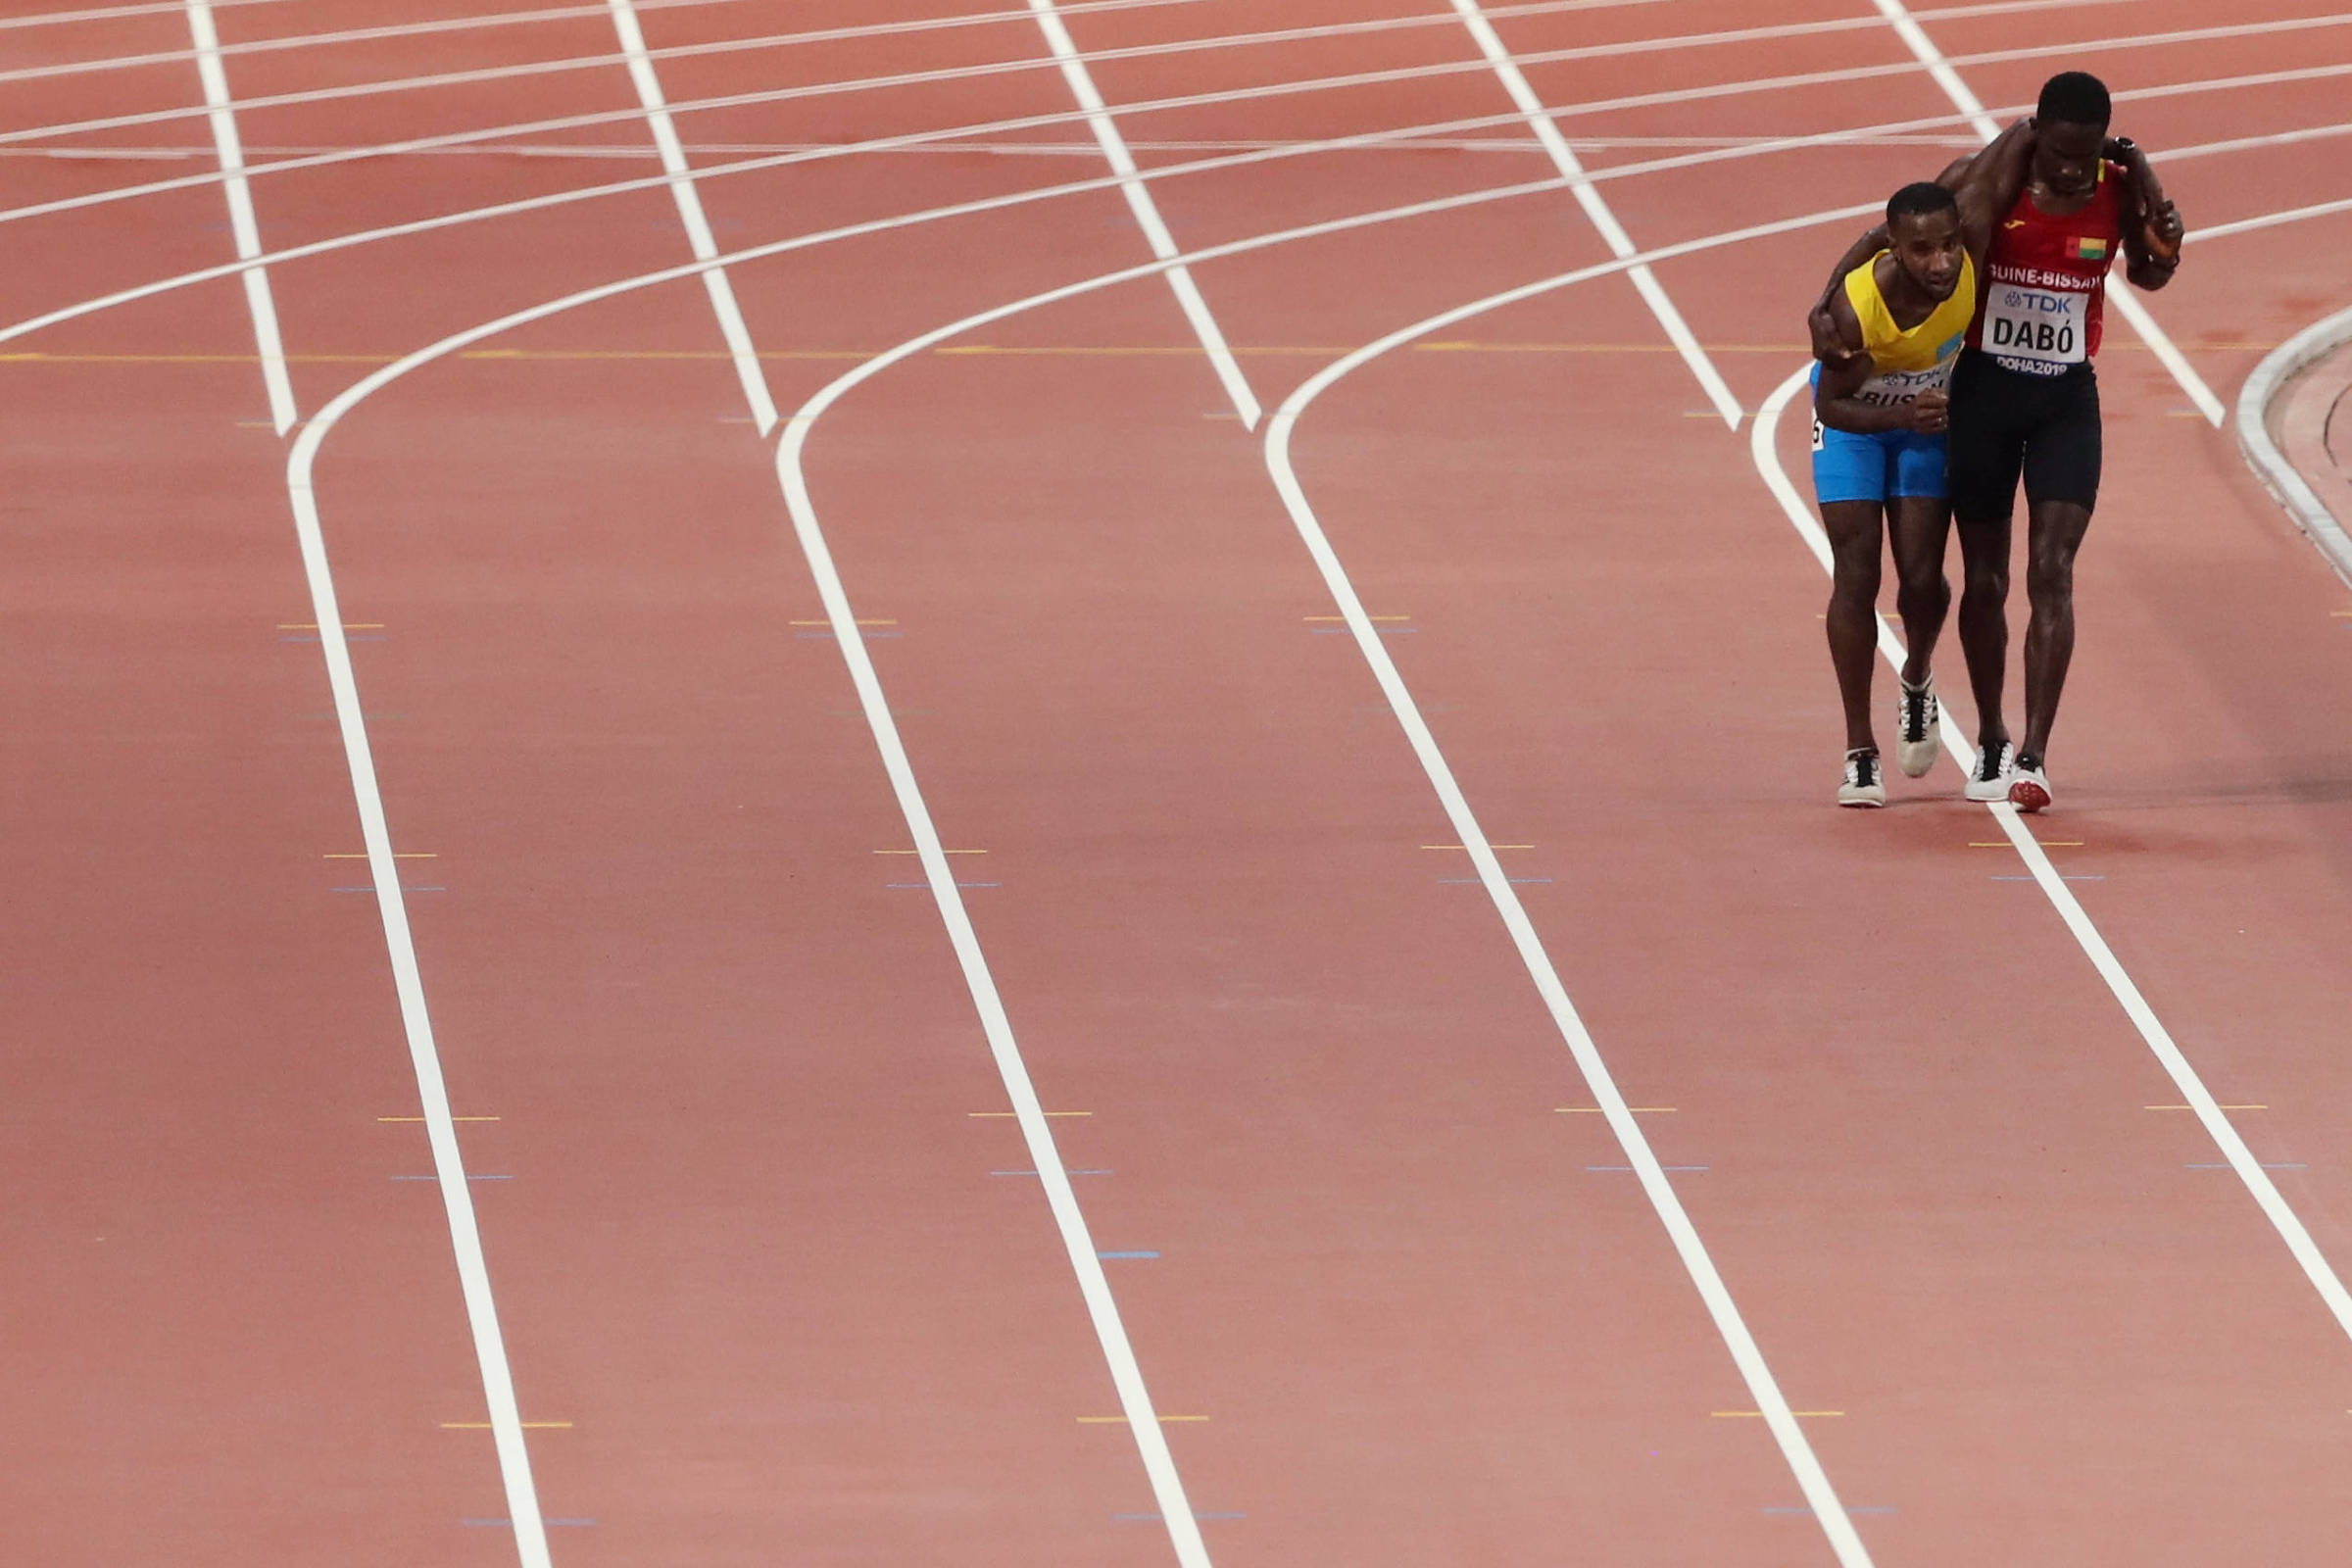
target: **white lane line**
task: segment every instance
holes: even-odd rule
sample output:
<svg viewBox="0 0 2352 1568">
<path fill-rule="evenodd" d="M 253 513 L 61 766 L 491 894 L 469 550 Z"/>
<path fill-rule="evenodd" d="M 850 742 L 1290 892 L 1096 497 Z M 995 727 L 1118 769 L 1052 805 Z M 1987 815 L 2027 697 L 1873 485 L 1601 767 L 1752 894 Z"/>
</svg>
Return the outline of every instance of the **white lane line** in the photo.
<svg viewBox="0 0 2352 1568">
<path fill-rule="evenodd" d="M 337 30 L 256 40 L 224 47 L 227 56 L 334 46 L 452 32 L 473 32 L 505 26 L 605 16 L 603 5 L 580 5 Z M 1028 11 L 1013 9 L 837 26 L 769 35 L 743 41 L 743 46 L 786 46 L 822 42 L 847 41 L 1028 22 Z M 170 63 L 189 58 L 185 52 L 161 52 L 87 59 L 0 72 L 0 82 L 93 73 Z M 1074 0 L 1063 8 L 1065 15 L 1142 10 L 1166 10 L 1206 3 L 1210 0 Z M 1663 0 L 1541 0 L 1506 10 L 1545 14 L 1574 10 L 1667 3 Z M 640 0 L 640 12 L 711 7 L 736 0 Z M 1349 24 L 1373 30 L 1428 24 L 1423 19 Z M 217 7 L 234 0 L 216 0 Z"/>
<path fill-rule="evenodd" d="M 677 114 L 754 102 L 775 102 L 982 78 L 1049 68 L 1050 59 L 1016 60 L 880 76 L 832 80 L 672 105 Z M 614 64 L 612 56 L 592 56 L 347 85 L 240 101 L 239 110 L 271 108 L 605 67 Z M 1520 56 L 1523 64 L 1545 64 L 1745 43 L 1827 30 L 1854 30 L 1870 24 L 1850 19 L 1837 24 L 1795 24 L 1547 50 Z M 2132 37 L 2033 46 L 1961 57 L 1956 63 L 1986 63 L 2100 49 L 2115 50 L 2352 24 L 2352 12 L 2272 23 L 2242 24 Z M 1368 31 L 1385 24 L 1350 23 L 1204 37 L 1097 51 L 1087 57 L 1092 62 L 1154 58 L 1187 53 L 1286 43 Z M 1 130 L 0 145 L 182 120 L 188 112 L 173 110 Z M 1312 90 L 1331 85 L 1368 85 L 1482 70 L 1483 61 L 1428 67 L 1401 68 L 1280 85 L 1275 91 Z M 1773 81 L 1785 85 L 1907 74 L 1918 67 L 1900 63 L 1830 73 L 1809 73 Z M 672 47 L 656 52 L 657 59 L 719 54 L 777 45 L 772 37 Z M 1772 83 L 1734 83 L 1683 89 L 1686 100 L 1750 91 Z M 2079 0 L 2006 0 L 2006 10 L 2044 10 L 2073 6 Z M 1629 0 L 1559 0 L 1563 3 L 1619 5 Z"/>
<path fill-rule="evenodd" d="M 316 449 L 317 428 L 304 430 L 289 460 L 289 493 L 317 625 L 322 627 L 321 644 L 426 1129 L 444 1209 L 521 1568 L 550 1568 L 550 1556 L 465 1164 L 429 1021 L 388 824 L 384 816 L 338 602 L 309 487 L 308 453 Z M 258 230 L 246 183 L 234 174 L 242 163 L 209 0 L 184 0 L 223 169 L 232 174 L 225 186 L 240 254 L 249 259 L 260 254 Z M 262 268 L 244 270 L 248 303 L 276 432 L 284 436 L 297 417 L 270 287 Z"/>
<path fill-rule="evenodd" d="M 655 141 L 693 255 L 700 261 L 712 262 L 720 254 L 701 204 L 690 164 L 681 146 L 631 0 L 609 0 L 609 11 Z M 779 416 L 726 270 L 714 265 L 701 274 L 760 435 L 772 433 Z"/>
<path fill-rule="evenodd" d="M 358 82 L 238 101 L 234 107 L 248 111 L 408 92 L 606 68 L 618 63 L 617 56 L 600 54 L 524 62 L 513 65 Z M 825 79 L 730 99 L 684 102 L 671 107 L 681 113 L 738 101 L 772 102 L 961 81 L 1049 69 L 1056 63 L 1047 58 L 1018 58 L 973 65 L 863 77 Z M 1435 19 L 1425 17 L 1352 22 L 1191 38 L 1099 51 L 1087 58 L 1098 61 L 1124 60 L 1307 41 L 1434 24 Z M 0 145 L 189 119 L 188 111 L 156 111 L 0 131 Z M 784 33 L 672 46 L 650 52 L 657 61 L 696 58 L 785 48 L 806 41 L 803 34 Z M 1596 47 L 1603 53 L 1646 52 L 1691 45 L 1745 41 L 1743 32 Z M 1653 3 L 1659 0 L 1544 0 L 1543 9 L 1573 10 Z M 2055 5 L 2071 0 L 2014 0 L 2019 4 Z"/>
<path fill-rule="evenodd" d="M 2210 239 L 2238 234 L 2313 218 L 2328 216 L 2352 210 L 2352 198 L 2319 203 L 2308 206 L 2207 226 L 2191 232 L 2185 239 Z"/>
<path fill-rule="evenodd" d="M 244 160 L 211 7 L 213 0 L 185 0 L 185 16 L 195 46 L 194 56 L 203 87 L 236 248 L 241 261 L 250 264 L 263 254 L 254 208 L 244 173 Z M 242 270 L 243 286 L 253 323 L 274 428 L 282 438 L 298 416 L 268 272 L 259 265 L 247 265 Z"/>
<path fill-rule="evenodd" d="M 485 1402 L 521 1568 L 550 1568 L 550 1555 L 510 1367 L 456 1126 L 436 1046 L 388 825 L 312 484 L 313 461 L 320 443 L 348 402 L 348 391 L 300 430 L 288 457 L 287 485 L 316 624 L 322 628 L 320 642 L 412 1063 L 482 1384 Z"/>
<path fill-rule="evenodd" d="M 225 46 L 221 53 L 229 56 L 335 46 L 453 32 L 479 32 L 509 26 L 603 17 L 607 10 L 601 5 L 585 4 L 272 37 Z M 834 27 L 778 36 L 793 42 L 832 41 L 1024 21 L 1025 11 L 1000 11 L 936 18 Z M 169 63 L 189 57 L 180 51 L 101 57 L 1 72 L 0 82 L 92 73 Z M 1200 4 L 1206 0 L 1078 0 L 1077 10 L 1121 10 Z M 640 11 L 710 10 L 738 0 L 640 0 Z M 216 9 L 237 4 L 237 0 L 215 0 Z"/>
<path fill-rule="evenodd" d="M 1291 461 L 1293 428 L 1309 404 L 1330 385 L 1382 354 L 1481 313 L 1559 287 L 1566 279 L 1552 279 L 1480 300 L 1401 328 L 1331 364 L 1295 389 L 1270 419 L 1264 441 L 1265 463 L 1282 500 L 1424 770 L 1564 1042 L 1641 1184 L 1841 1568 L 1869 1568 L 1870 1556 L 1713 1261 L 1572 1001 L 1547 952 L 1312 510 Z"/>
<path fill-rule="evenodd" d="M 93 23 L 176 13 L 183 9 L 180 0 L 156 0 L 156 3 L 122 5 L 36 14 L 24 17 L 0 19 L 0 29 L 10 29 Z M 215 0 L 218 9 L 229 9 L 255 5 L 285 3 L 284 0 Z"/>
<path fill-rule="evenodd" d="M 2290 1205 L 2285 1200 L 2073 894 L 2018 811 L 2003 802 L 1986 806 L 2044 894 L 2147 1047 L 2283 1242 L 2347 1339 L 2352 1339 L 2352 1298 Z M 1750 456 L 1788 518 L 1827 569 L 1831 564 L 1828 541 L 1782 466 L 1774 438 L 1781 413 L 1807 381 L 1810 366 L 1799 367 L 1766 401 L 1751 431 Z M 1942 742 L 1965 772 L 1973 766 L 1977 756 L 1947 710 L 1941 723 Z M 1899 668 L 1905 656 L 1902 644 L 1890 625 L 1881 616 L 1878 646 L 1891 667 Z"/>
<path fill-rule="evenodd" d="M 1254 429 L 1263 411 L 1188 269 L 1174 260 L 1180 253 L 1138 168 L 1053 0 L 1030 0 L 1031 10 L 1104 156 L 1119 179 L 1119 187 L 1153 255 L 1171 264 L 1163 274 L 1190 325 L 1202 346 L 1245 429 Z"/>
<path fill-rule="evenodd" d="M 518 200 L 325 239 L 262 256 L 263 263 L 279 264 L 457 225 L 665 185 L 669 176 L 661 175 Z M 1858 135 L 1961 123 L 1965 117 L 1940 116 L 1724 148 L 1606 168 L 1586 176 L 1597 181 L 1807 147 L 1838 145 Z M 1429 130 L 1518 122 L 1516 113 L 1398 129 L 1378 130 L 1327 141 L 1287 143 L 1225 158 L 1206 159 L 1143 171 L 1147 181 L 1343 149 L 1379 145 Z M 231 264 L 169 277 L 80 302 L 0 327 L 0 344 L 121 305 L 237 273 L 244 264 Z M 2139 90 L 2144 97 L 2199 93 L 2352 74 L 2352 64 L 2181 83 Z M 929 132 L 704 169 L 698 179 L 841 155 L 910 145 L 936 136 L 967 133 L 971 126 L 948 132 Z M 960 204 L 907 216 L 907 221 L 929 220 L 1109 187 L 1116 176 L 1036 188 L 974 204 Z M 1680 102 L 1691 95 L 1687 89 L 1587 103 L 1551 111 L 1553 116 Z M 1289 89 L 1285 87 L 1158 101 L 1153 107 L 1223 101 Z M 2206 149 L 2188 146 L 2168 152 L 2169 161 L 2197 155 Z M 1065 123 L 1082 116 L 1063 113 L 1038 119 Z M 1526 188 L 1558 189 L 1562 182 L 1552 179 Z M 1745 84 L 1758 89 L 1788 84 L 1783 80 Z M 2242 142 L 2215 144 L 2235 149 Z"/>
<path fill-rule="evenodd" d="M 801 454 L 815 419 L 858 377 L 855 372 L 824 387 L 789 419 L 776 458 L 778 477 L 802 548 L 944 925 L 1068 1258 L 1165 1529 L 1181 1568 L 1209 1568 L 1210 1558 L 1078 1199 L 963 902 L 943 844 L 915 777 L 819 523 L 802 469 Z"/>
<path fill-rule="evenodd" d="M 508 136 L 595 126 L 641 118 L 641 110 L 603 112 L 499 125 L 302 156 L 247 168 L 251 177 L 367 159 L 477 146 Z M 1898 65 L 1856 68 L 1582 102 L 1549 109 L 1551 120 L 1696 100 L 1905 74 L 1915 67 Z M 770 168 L 808 158 L 909 149 L 963 137 L 1077 122 L 1084 114 L 1068 112 L 974 123 L 791 152 L 773 160 L 759 159 L 703 170 L 700 177 Z M 1129 116 L 1398 81 L 1480 69 L 1477 62 L 1298 80 L 1124 104 Z M 2117 92 L 2116 101 L 2328 79 L 2352 74 L 2352 65 L 2328 65 L 2200 80 Z M 220 176 L 210 174 L 175 178 L 0 210 L 2 222 L 206 184 Z M 1430 134 L 1516 123 L 1522 116 L 1511 114 L 1434 122 L 1333 144 L 1375 146 L 1388 140 L 1418 141 Z M 705 99 L 669 106 L 674 113 L 764 104 L 800 91 L 789 88 Z M 550 198 L 558 202 L 644 188 L 660 180 L 588 187 Z M 2093 47 L 2084 43 L 1971 57 L 1972 61 L 2035 57 Z M 111 149 L 0 149 L 0 155 L 109 156 Z M 1956 115 L 1900 122 L 1920 126 L 1965 123 L 1968 117 Z M 2022 0 L 2033 5 L 2082 3 L 2079 0 Z M 1823 145 L 1841 139 L 1832 135 L 1817 138 Z M 1800 139 L 1785 145 L 1813 145 Z"/>
<path fill-rule="evenodd" d="M 1945 57 L 1906 9 L 1902 0 L 1874 0 L 1875 5 L 1954 104 L 1969 116 L 1980 135 L 1988 142 L 1996 136 L 2000 128 Z M 2214 427 L 2220 428 L 2226 412 L 2220 400 L 2192 367 L 2127 283 L 2108 292 L 2117 309 L 2175 378 Z"/>
<path fill-rule="evenodd" d="M 1597 190 L 1585 176 L 1584 167 L 1564 138 L 1552 116 L 1531 86 L 1477 0 L 1450 0 L 1453 7 L 1506 91 L 1561 174 L 1573 180 L 1574 196 L 1616 258 L 1635 256 L 1638 248 Z M 1739 402 L 1649 268 L 1636 265 L 1626 273 L 1729 427 L 1737 430 L 1742 416 Z"/>
</svg>

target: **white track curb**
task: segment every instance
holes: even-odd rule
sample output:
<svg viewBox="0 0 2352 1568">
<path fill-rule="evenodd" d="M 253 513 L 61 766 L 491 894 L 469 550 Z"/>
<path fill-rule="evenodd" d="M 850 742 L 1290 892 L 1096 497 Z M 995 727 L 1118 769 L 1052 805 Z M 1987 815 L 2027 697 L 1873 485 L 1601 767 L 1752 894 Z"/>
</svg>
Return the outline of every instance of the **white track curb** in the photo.
<svg viewBox="0 0 2352 1568">
<path fill-rule="evenodd" d="M 2313 323 L 2268 355 L 2248 377 L 2240 393 L 2235 416 L 2239 441 L 2253 468 L 2297 524 L 2329 561 L 2339 575 L 2352 584 L 2352 537 L 2272 440 L 2265 421 L 2269 405 L 2297 373 L 2352 339 L 2352 309 L 2346 309 Z"/>
</svg>

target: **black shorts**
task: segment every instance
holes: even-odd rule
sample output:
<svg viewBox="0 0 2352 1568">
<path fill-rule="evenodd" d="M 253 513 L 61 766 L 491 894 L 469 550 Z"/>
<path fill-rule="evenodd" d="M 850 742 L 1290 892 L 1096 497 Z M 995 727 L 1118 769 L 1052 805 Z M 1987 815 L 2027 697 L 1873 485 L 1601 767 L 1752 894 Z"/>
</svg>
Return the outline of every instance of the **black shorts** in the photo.
<svg viewBox="0 0 2352 1568">
<path fill-rule="evenodd" d="M 1962 353 L 1951 377 L 1948 444 L 1948 484 L 1955 519 L 1961 523 L 2001 521 L 2010 517 L 2021 473 L 2029 502 L 2056 501 L 2095 508 L 2102 467 L 2102 425 L 2095 372 L 2087 362 L 2051 378 L 2010 371 L 1978 350 Z"/>
</svg>

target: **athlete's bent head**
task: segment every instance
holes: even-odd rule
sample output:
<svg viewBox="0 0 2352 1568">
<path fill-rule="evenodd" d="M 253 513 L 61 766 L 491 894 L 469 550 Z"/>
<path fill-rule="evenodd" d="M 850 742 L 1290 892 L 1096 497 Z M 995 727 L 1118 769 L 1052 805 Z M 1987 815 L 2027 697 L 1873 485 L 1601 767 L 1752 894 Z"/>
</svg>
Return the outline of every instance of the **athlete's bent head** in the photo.
<svg viewBox="0 0 2352 1568">
<path fill-rule="evenodd" d="M 2083 72 L 2064 72 L 2050 78 L 2043 86 L 2036 106 L 2034 177 L 2061 198 L 2084 196 L 2093 188 L 2112 113 L 2111 93 L 2100 79 Z"/>
<path fill-rule="evenodd" d="M 1959 211 L 1954 193 L 1940 183 L 1919 182 L 1903 186 L 1889 200 L 1885 211 L 1890 250 L 1898 267 L 1918 288 L 1937 302 L 1949 298 L 1959 281 L 1964 254 Z"/>
</svg>

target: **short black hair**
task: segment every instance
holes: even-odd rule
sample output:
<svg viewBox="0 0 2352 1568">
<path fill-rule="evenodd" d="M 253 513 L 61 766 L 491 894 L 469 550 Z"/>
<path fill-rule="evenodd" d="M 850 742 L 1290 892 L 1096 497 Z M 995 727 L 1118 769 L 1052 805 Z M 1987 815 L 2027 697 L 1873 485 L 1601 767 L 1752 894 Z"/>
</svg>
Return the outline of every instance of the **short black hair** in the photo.
<svg viewBox="0 0 2352 1568">
<path fill-rule="evenodd" d="M 1957 215 L 1957 202 L 1954 193 L 1943 185 L 1929 181 L 1910 183 L 1897 190 L 1887 202 L 1886 210 L 1886 224 L 1890 230 L 1899 217 L 1924 216 L 1949 211 Z"/>
<path fill-rule="evenodd" d="M 2041 123 L 2059 122 L 2104 127 L 2111 122 L 2112 106 L 2109 90 L 2100 79 L 2086 73 L 2072 71 L 2053 75 L 2042 87 L 2036 106 L 2036 121 Z"/>
</svg>

